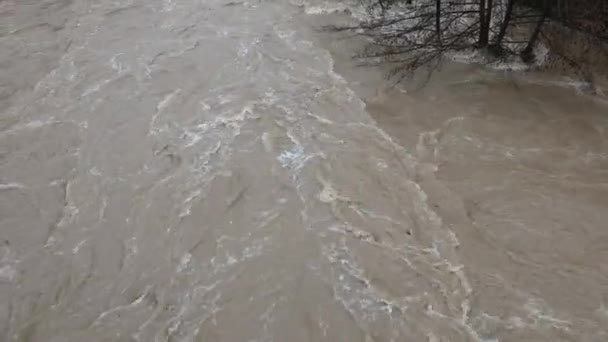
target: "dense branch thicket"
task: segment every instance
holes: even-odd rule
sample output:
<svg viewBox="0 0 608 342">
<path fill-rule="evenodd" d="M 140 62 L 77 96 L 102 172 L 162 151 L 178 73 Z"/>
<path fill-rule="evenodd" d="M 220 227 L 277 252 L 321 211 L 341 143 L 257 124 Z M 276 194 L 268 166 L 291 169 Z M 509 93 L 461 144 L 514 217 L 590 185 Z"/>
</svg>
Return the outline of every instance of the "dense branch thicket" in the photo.
<svg viewBox="0 0 608 342">
<path fill-rule="evenodd" d="M 608 1 L 604 0 L 552 0 L 548 2 L 551 9 L 550 14 L 551 19 L 565 26 L 588 34 L 607 41 L 608 39 Z M 522 0 L 522 5 L 536 9 L 542 9 L 543 5 L 543 0 Z"/>
<path fill-rule="evenodd" d="M 396 76 L 400 79 L 423 67 L 432 67 L 439 64 L 444 55 L 468 51 L 483 51 L 487 57 L 498 58 L 520 57 L 524 62 L 531 63 L 535 60 L 534 49 L 539 40 L 546 37 L 543 33 L 549 23 L 579 31 L 596 40 L 599 45 L 608 42 L 608 6 L 606 0 L 369 0 L 370 19 L 352 27 L 335 27 L 336 30 L 351 30 L 370 38 L 370 42 L 359 57 L 369 63 L 387 63 L 393 65 L 391 76 Z"/>
</svg>

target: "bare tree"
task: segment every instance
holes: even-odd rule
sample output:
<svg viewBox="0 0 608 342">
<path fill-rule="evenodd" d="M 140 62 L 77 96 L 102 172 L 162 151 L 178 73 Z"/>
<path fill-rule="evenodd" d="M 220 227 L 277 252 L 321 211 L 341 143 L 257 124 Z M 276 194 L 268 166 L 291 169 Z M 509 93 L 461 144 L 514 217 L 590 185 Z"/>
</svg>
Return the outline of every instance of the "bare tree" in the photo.
<svg viewBox="0 0 608 342">
<path fill-rule="evenodd" d="M 513 10 L 516 0 L 508 0 L 505 11 L 504 17 L 501 24 L 499 32 L 496 37 L 493 43 L 493 48 L 500 48 L 501 45 L 505 37 L 510 23 L 512 18 Z"/>
<path fill-rule="evenodd" d="M 486 0 L 479 0 L 479 18 L 480 24 L 479 37 L 478 46 L 483 47 L 487 46 L 489 37 L 489 33 L 486 24 L 487 20 L 488 22 L 490 18 L 486 18 Z"/>
<path fill-rule="evenodd" d="M 526 62 L 534 61 L 534 48 L 543 36 L 542 32 L 548 21 L 559 22 L 566 26 L 587 27 L 589 21 L 606 29 L 595 28 L 594 35 L 608 42 L 608 7 L 605 0 L 400 0 L 371 0 L 371 8 L 376 15 L 370 15 L 369 20 L 353 26 L 332 27 L 333 30 L 355 32 L 368 38 L 370 42 L 357 57 L 365 64 L 388 64 L 392 66 L 390 74 L 399 80 L 422 68 L 432 69 L 439 65 L 444 55 L 474 50 L 489 51 L 488 57 L 519 56 Z M 528 36 L 509 40 L 511 29 L 515 26 L 531 29 Z M 592 5 L 604 3 L 603 12 Z M 390 11 L 393 6 L 399 6 L 398 11 Z M 380 15 L 376 10 L 381 8 Z M 595 8 L 590 11 L 584 8 Z"/>
<path fill-rule="evenodd" d="M 543 8 L 542 13 L 539 18 L 537 23 L 530 37 L 526 46 L 521 53 L 522 60 L 526 62 L 531 62 L 534 58 L 533 50 L 535 45 L 537 42 L 544 24 L 551 12 L 551 4 L 549 0 L 544 0 Z"/>
</svg>

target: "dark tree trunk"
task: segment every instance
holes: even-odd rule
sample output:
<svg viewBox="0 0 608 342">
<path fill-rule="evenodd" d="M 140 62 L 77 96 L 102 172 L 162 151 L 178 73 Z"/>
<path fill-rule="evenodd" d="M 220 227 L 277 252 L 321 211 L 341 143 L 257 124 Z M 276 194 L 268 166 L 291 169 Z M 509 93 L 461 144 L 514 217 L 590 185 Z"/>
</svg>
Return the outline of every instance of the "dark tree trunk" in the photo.
<svg viewBox="0 0 608 342">
<path fill-rule="evenodd" d="M 526 47 L 521 53 L 521 57 L 524 62 L 528 63 L 532 62 L 534 58 L 533 49 L 537 41 L 541 31 L 542 27 L 549 16 L 551 11 L 551 5 L 548 0 L 544 0 L 543 7 L 544 5 L 543 11 L 529 40 Z"/>
<path fill-rule="evenodd" d="M 435 24 L 435 28 L 438 41 L 441 46 L 442 33 L 441 28 L 441 0 L 436 0 L 436 7 Z"/>
<path fill-rule="evenodd" d="M 489 33 L 486 27 L 486 22 L 488 21 L 486 10 L 486 0 L 480 0 L 479 10 L 480 24 L 479 39 L 478 43 L 479 47 L 485 47 L 488 45 L 489 37 Z"/>
<path fill-rule="evenodd" d="M 499 47 L 500 47 L 505 36 L 511 19 L 514 5 L 516 0 L 509 0 L 507 4 L 505 15 L 501 24 L 501 26 L 498 34 L 494 42 L 494 46 Z"/>
<path fill-rule="evenodd" d="M 486 9 L 484 25 L 482 29 L 484 33 L 484 46 L 488 45 L 492 17 L 493 5 L 493 0 L 486 0 Z"/>
<path fill-rule="evenodd" d="M 486 9 L 486 25 L 489 29 L 491 23 L 493 7 L 493 0 L 487 0 Z"/>
</svg>

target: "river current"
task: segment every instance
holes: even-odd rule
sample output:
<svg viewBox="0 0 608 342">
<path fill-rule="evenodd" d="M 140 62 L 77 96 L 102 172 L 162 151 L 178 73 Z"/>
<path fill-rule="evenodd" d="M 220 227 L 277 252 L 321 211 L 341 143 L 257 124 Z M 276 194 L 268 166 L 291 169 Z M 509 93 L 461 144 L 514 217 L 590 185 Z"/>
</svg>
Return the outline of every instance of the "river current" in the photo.
<svg viewBox="0 0 608 342">
<path fill-rule="evenodd" d="M 0 341 L 363 341 L 608 341 L 608 109 L 606 103 L 540 76 L 515 76 L 474 66 L 448 65 L 420 89 L 385 88 L 382 70 L 352 65 L 357 44 L 318 29 L 335 18 L 346 20 L 345 5 L 322 1 L 138 0 L 0 0 Z"/>
</svg>

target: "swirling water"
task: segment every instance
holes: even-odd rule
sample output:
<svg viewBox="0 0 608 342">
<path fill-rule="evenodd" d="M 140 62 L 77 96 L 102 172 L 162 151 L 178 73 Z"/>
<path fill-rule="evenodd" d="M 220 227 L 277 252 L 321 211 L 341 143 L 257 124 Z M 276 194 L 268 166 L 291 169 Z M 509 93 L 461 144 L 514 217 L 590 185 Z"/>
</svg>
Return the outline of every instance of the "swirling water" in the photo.
<svg viewBox="0 0 608 342">
<path fill-rule="evenodd" d="M 358 89 L 363 82 L 343 58 L 340 69 L 310 17 L 346 9 L 332 2 L 193 0 L 63 0 L 29 1 L 1 0 L 0 5 L 0 232 L 2 240 L 0 267 L 0 336 L 7 341 L 598 341 L 607 339 L 607 216 L 606 111 L 603 105 L 560 89 L 538 86 L 531 95 L 492 73 L 470 72 L 455 80 L 448 77 L 423 93 L 368 97 Z M 556 94 L 564 94 L 562 102 L 551 102 Z"/>
</svg>

